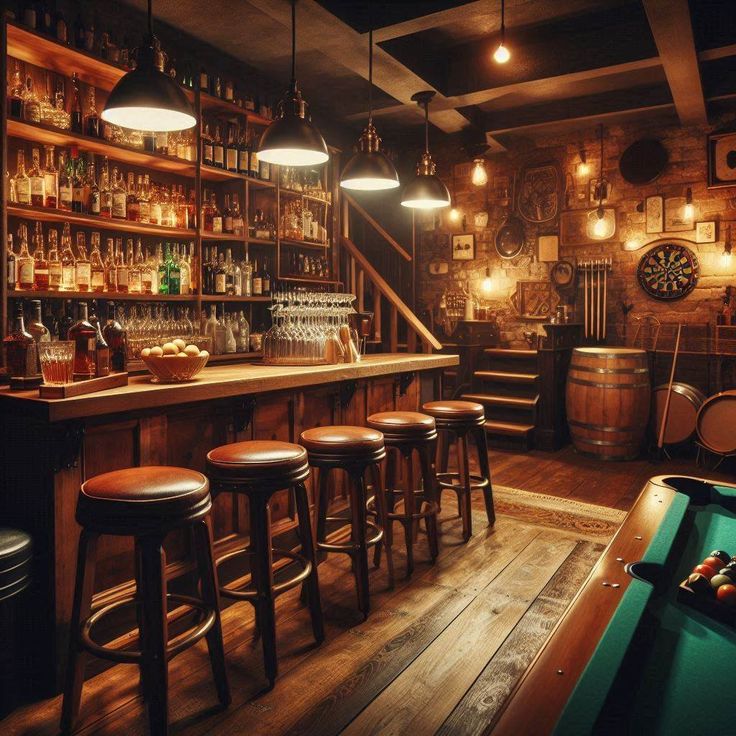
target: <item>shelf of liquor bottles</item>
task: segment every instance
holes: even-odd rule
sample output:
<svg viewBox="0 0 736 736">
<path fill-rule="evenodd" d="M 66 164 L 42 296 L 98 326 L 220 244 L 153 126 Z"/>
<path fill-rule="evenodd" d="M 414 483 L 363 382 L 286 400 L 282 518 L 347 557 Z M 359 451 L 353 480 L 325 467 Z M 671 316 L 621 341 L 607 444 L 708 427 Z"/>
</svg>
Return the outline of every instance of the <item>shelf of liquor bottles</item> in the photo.
<svg viewBox="0 0 736 736">
<path fill-rule="evenodd" d="M 195 302 L 198 298 L 196 294 L 177 295 L 161 294 L 147 294 L 128 292 L 67 291 L 61 290 L 39 290 L 33 289 L 23 290 L 15 289 L 8 292 L 9 298 L 26 299 L 67 299 L 80 300 L 123 301 L 160 302 Z"/>
</svg>

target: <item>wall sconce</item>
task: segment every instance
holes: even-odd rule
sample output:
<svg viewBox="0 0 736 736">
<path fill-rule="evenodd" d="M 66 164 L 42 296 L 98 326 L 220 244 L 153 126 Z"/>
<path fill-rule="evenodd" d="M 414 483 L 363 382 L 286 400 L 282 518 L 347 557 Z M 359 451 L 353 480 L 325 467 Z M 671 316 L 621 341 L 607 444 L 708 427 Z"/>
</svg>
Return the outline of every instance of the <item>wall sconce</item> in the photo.
<svg viewBox="0 0 736 736">
<path fill-rule="evenodd" d="M 594 210 L 588 214 L 587 231 L 590 238 L 602 240 L 612 237 L 615 231 L 615 215 L 613 210 L 606 210 L 601 204 Z"/>
<path fill-rule="evenodd" d="M 729 225 L 727 236 L 725 239 L 723 252 L 721 256 L 721 263 L 724 268 L 732 268 L 732 250 L 731 229 Z"/>
<path fill-rule="evenodd" d="M 479 187 L 487 186 L 488 180 L 488 174 L 485 165 L 485 161 L 481 158 L 476 158 L 474 161 L 474 166 L 472 171 L 471 180 L 473 185 Z"/>
<path fill-rule="evenodd" d="M 689 221 L 693 221 L 695 214 L 695 210 L 693 202 L 692 191 L 691 187 L 688 187 L 686 191 L 686 202 L 683 209 L 683 216 L 685 220 Z"/>
<path fill-rule="evenodd" d="M 577 175 L 582 178 L 587 177 L 590 173 L 591 168 L 589 163 L 587 160 L 587 156 L 585 150 L 581 148 L 579 153 L 580 161 L 577 166 Z"/>
<path fill-rule="evenodd" d="M 492 293 L 493 289 L 493 282 L 491 276 L 490 264 L 488 265 L 485 272 L 485 276 L 481 284 L 481 290 L 484 295 L 488 296 Z"/>
</svg>

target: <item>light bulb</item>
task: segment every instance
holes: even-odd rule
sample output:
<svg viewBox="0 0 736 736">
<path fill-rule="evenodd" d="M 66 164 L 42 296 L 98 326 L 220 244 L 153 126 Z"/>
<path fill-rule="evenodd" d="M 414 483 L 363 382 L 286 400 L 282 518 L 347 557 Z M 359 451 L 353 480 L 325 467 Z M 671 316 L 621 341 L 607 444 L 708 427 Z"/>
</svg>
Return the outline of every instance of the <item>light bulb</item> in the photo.
<svg viewBox="0 0 736 736">
<path fill-rule="evenodd" d="M 607 224 L 603 217 L 599 217 L 596 221 L 593 228 L 593 232 L 594 236 L 601 238 L 605 236 L 607 232 L 608 228 Z"/>
<path fill-rule="evenodd" d="M 577 167 L 577 172 L 580 177 L 584 177 L 589 175 L 590 171 L 590 164 L 585 161 L 581 161 Z"/>
<path fill-rule="evenodd" d="M 484 294 L 490 295 L 493 289 L 493 284 L 491 276 L 486 276 L 483 280 L 481 285 L 481 289 Z"/>
<path fill-rule="evenodd" d="M 500 64 L 504 64 L 508 62 L 511 56 L 509 51 L 502 41 L 495 51 L 493 57 L 496 62 Z"/>
<path fill-rule="evenodd" d="M 694 218 L 695 212 L 693 203 L 689 202 L 684 205 L 683 214 L 685 220 L 692 221 Z"/>
<path fill-rule="evenodd" d="M 479 187 L 484 186 L 488 183 L 488 177 L 484 161 L 481 159 L 475 159 L 471 178 L 472 184 Z"/>
<path fill-rule="evenodd" d="M 460 213 L 458 209 L 456 207 L 452 207 L 450 211 L 449 212 L 449 220 L 452 222 L 458 222 L 460 218 Z"/>
</svg>

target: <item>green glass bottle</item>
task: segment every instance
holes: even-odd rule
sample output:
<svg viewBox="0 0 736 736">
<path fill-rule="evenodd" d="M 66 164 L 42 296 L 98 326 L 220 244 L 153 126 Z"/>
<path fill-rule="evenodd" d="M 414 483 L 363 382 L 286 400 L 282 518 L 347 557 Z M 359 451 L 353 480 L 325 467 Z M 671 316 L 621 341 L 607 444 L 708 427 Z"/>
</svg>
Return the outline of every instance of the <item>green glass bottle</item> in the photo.
<svg viewBox="0 0 736 736">
<path fill-rule="evenodd" d="M 158 265 L 158 294 L 169 294 L 169 274 L 170 252 L 170 247 L 168 241 L 165 246 L 165 253 Z"/>
<path fill-rule="evenodd" d="M 169 253 L 168 262 L 168 293 L 174 295 L 179 295 L 181 292 L 181 273 L 178 249 L 178 245 L 174 244 L 173 251 Z"/>
</svg>

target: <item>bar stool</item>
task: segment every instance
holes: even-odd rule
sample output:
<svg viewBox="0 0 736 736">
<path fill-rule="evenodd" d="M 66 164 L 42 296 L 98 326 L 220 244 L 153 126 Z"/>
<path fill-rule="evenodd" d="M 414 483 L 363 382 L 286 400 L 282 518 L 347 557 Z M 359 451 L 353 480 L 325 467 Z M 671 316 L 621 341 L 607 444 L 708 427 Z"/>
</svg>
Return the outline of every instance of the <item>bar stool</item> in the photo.
<svg viewBox="0 0 736 736">
<path fill-rule="evenodd" d="M 377 544 L 383 538 L 383 529 L 367 519 L 367 493 L 364 475 L 370 469 L 375 492 L 379 521 L 385 529 L 386 520 L 385 499 L 381 489 L 379 462 L 386 457 L 383 434 L 373 429 L 353 426 L 328 426 L 315 428 L 302 432 L 300 440 L 308 452 L 309 464 L 320 469 L 319 478 L 317 526 L 317 548 L 322 551 L 348 554 L 351 558 L 356 582 L 358 606 L 365 619 L 369 614 L 368 548 Z M 326 522 L 345 521 L 339 517 L 327 517 L 329 473 L 335 469 L 343 469 L 348 473 L 351 514 L 351 542 L 327 543 L 326 538 Z M 391 553 L 387 551 L 387 561 Z"/>
<path fill-rule="evenodd" d="M 471 491 L 483 490 L 485 505 L 489 525 L 494 525 L 495 519 L 490 468 L 488 456 L 484 409 L 482 405 L 474 402 L 449 400 L 428 402 L 423 405 L 423 411 L 435 418 L 437 428 L 440 433 L 440 443 L 437 464 L 439 471 L 436 476 L 440 490 L 448 489 L 457 493 L 459 514 L 462 520 L 463 538 L 466 543 L 472 535 Z M 457 452 L 458 472 L 447 472 L 447 452 L 448 433 L 454 434 L 457 440 Z M 480 475 L 470 474 L 467 435 L 472 435 L 476 445 L 480 470 Z"/>
<path fill-rule="evenodd" d="M 368 427 L 383 432 L 386 449 L 395 451 L 388 454 L 385 490 L 388 522 L 384 530 L 386 550 L 391 550 L 393 538 L 392 521 L 398 521 L 404 526 L 407 560 L 407 577 L 411 576 L 414 568 L 413 548 L 415 536 L 415 527 L 420 519 L 425 519 L 432 563 L 437 559 L 438 551 L 436 480 L 432 467 L 432 457 L 438 437 L 434 418 L 423 413 L 404 411 L 374 413 L 367 418 Z M 396 458 L 397 454 L 399 462 L 403 462 L 407 472 L 406 489 L 396 489 Z M 412 455 L 415 451 L 418 455 L 420 464 L 423 486 L 420 490 L 414 487 L 414 467 Z M 404 506 L 402 514 L 394 511 L 398 494 L 403 496 Z M 380 555 L 381 546 L 377 545 L 375 554 Z M 417 512 L 416 507 L 417 500 L 420 504 Z"/>
<path fill-rule="evenodd" d="M 207 469 L 216 493 L 231 492 L 245 495 L 248 500 L 250 524 L 250 546 L 230 552 L 216 559 L 216 566 L 237 555 L 247 554 L 251 559 L 251 575 L 254 589 L 249 590 L 220 587 L 221 596 L 252 602 L 255 609 L 257 630 L 262 638 L 265 674 L 271 688 L 274 684 L 278 669 L 276 648 L 275 597 L 303 582 L 311 617 L 313 633 L 318 644 L 325 639 L 308 497 L 304 481 L 310 475 L 306 449 L 298 445 L 284 442 L 252 440 L 220 446 L 210 451 L 207 456 Z M 273 548 L 270 519 L 270 505 L 272 494 L 281 489 L 292 489 L 295 495 L 298 518 L 298 530 L 303 554 L 297 554 L 287 550 Z M 291 559 L 301 567 L 298 573 L 279 583 L 274 583 L 273 564 L 274 554 Z"/>
<path fill-rule="evenodd" d="M 69 651 L 61 721 L 62 732 L 67 733 L 72 729 L 78 713 L 83 681 L 84 651 L 115 662 L 139 664 L 143 698 L 147 703 L 151 734 L 166 734 L 168 730 L 168 660 L 206 636 L 218 697 L 223 706 L 229 705 L 230 697 L 225 664 L 209 514 L 211 507 L 208 479 L 200 473 L 189 469 L 164 466 L 147 466 L 109 472 L 92 478 L 82 484 L 77 504 L 76 519 L 82 529 L 80 533 Z M 135 542 L 136 572 L 136 594 L 118 599 L 93 612 L 91 606 L 94 583 L 96 545 L 100 534 L 133 537 Z M 162 541 L 169 531 L 186 528 L 192 531 L 202 594 L 201 599 L 166 592 L 166 559 Z M 92 628 L 107 614 L 126 605 L 135 605 L 139 628 L 140 651 L 119 650 L 98 644 L 92 637 Z M 192 630 L 173 644 L 168 643 L 167 600 L 197 610 L 201 617 Z"/>
</svg>

